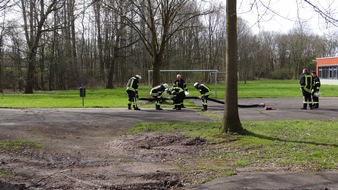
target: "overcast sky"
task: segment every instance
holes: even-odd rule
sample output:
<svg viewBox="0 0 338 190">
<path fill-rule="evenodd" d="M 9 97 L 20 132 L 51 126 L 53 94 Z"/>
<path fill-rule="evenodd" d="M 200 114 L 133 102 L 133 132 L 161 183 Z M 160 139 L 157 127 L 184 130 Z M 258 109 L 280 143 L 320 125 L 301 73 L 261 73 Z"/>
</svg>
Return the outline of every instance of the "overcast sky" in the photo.
<svg viewBox="0 0 338 190">
<path fill-rule="evenodd" d="M 249 24 L 254 32 L 263 31 L 276 31 L 286 33 L 296 25 L 300 18 L 302 22 L 310 28 L 310 32 L 321 34 L 328 31 L 327 26 L 324 19 L 315 11 L 314 6 L 322 10 L 327 11 L 326 14 L 338 20 L 338 4 L 338 0 L 306 0 L 313 5 L 309 5 L 305 0 L 237 0 L 238 4 L 238 16 L 249 22 Z M 338 31 L 338 22 L 337 20 L 335 28 L 331 23 L 331 30 L 335 30 Z M 258 6 L 252 6 L 252 2 L 256 2 Z"/>
</svg>

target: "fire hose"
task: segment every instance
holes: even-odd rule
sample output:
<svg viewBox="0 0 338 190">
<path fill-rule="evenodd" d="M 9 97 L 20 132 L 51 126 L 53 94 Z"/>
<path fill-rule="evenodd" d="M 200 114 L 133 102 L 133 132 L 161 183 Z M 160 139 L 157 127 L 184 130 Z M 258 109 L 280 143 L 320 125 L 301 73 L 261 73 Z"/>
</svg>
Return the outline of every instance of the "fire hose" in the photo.
<svg viewBox="0 0 338 190">
<path fill-rule="evenodd" d="M 257 104 L 247 104 L 249 105 L 238 104 L 238 107 L 241 108 L 246 108 L 261 107 L 265 107 L 265 103 L 261 103 Z M 225 102 L 223 101 L 211 98 L 208 97 L 207 100 L 222 104 L 225 104 Z M 139 98 L 139 100 L 154 101 L 156 100 L 153 98 Z M 201 97 L 186 97 L 183 99 L 201 99 Z M 168 98 L 170 97 L 166 98 L 161 98 L 161 101 L 170 100 L 172 100 L 172 98 Z"/>
</svg>

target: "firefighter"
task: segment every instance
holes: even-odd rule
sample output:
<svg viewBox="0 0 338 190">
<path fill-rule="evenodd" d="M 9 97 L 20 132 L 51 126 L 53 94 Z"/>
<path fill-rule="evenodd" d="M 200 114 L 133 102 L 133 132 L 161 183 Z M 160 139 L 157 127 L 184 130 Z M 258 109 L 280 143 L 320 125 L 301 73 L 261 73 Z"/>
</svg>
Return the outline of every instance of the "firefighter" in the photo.
<svg viewBox="0 0 338 190">
<path fill-rule="evenodd" d="M 176 79 L 173 84 L 173 87 L 179 87 L 183 89 L 184 91 L 183 96 L 184 94 L 183 100 L 185 96 L 189 94 L 189 92 L 187 88 L 187 86 L 185 82 L 185 80 L 183 80 L 180 74 L 177 74 Z M 184 103 L 183 105 L 183 101 L 182 100 L 181 108 L 185 108 Z M 173 109 L 177 109 L 175 108 L 177 107 L 173 108 Z"/>
<path fill-rule="evenodd" d="M 158 110 L 163 110 L 160 106 L 161 101 L 163 92 L 165 92 L 168 87 L 168 84 L 167 83 L 163 83 L 163 84 L 153 87 L 150 91 L 150 95 L 155 98 L 156 102 L 156 104 L 155 109 Z"/>
<path fill-rule="evenodd" d="M 199 84 L 198 82 L 195 82 L 194 85 L 195 88 L 200 92 L 202 101 L 202 111 L 207 111 L 207 100 L 209 95 L 211 95 L 211 91 L 210 90 L 208 86 L 207 88 L 207 86 L 203 84 Z"/>
<path fill-rule="evenodd" d="M 307 109 L 307 105 L 309 105 L 309 108 L 312 109 L 312 96 L 311 98 L 313 83 L 313 79 L 312 77 L 309 73 L 307 69 L 303 69 L 303 73 L 300 79 L 300 84 L 303 97 L 303 107 L 300 109 Z"/>
<path fill-rule="evenodd" d="M 173 105 L 174 103 L 174 109 L 179 110 L 181 110 L 183 102 L 185 95 L 184 90 L 180 87 L 172 87 L 167 90 L 167 93 L 170 95 L 172 95 Z"/>
<path fill-rule="evenodd" d="M 320 81 L 319 77 L 317 76 L 315 71 L 314 70 L 311 74 L 313 78 L 313 82 L 312 97 L 312 108 L 317 109 L 319 108 L 319 98 L 320 94 L 319 92 L 321 84 Z"/>
<path fill-rule="evenodd" d="M 139 110 L 141 109 L 137 106 L 138 96 L 138 84 L 140 79 L 141 81 L 142 77 L 139 75 L 135 75 L 128 80 L 126 88 L 126 92 L 128 93 L 128 110 L 129 110 L 133 109 L 131 107 L 132 105 L 134 110 Z"/>
</svg>

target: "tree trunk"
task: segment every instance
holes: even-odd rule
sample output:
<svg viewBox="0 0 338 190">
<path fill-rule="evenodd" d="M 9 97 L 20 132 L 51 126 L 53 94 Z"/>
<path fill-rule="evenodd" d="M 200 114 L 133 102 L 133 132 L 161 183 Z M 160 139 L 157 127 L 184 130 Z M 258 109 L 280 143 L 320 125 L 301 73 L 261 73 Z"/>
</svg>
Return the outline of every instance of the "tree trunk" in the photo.
<svg viewBox="0 0 338 190">
<path fill-rule="evenodd" d="M 103 81 L 104 83 L 104 78 L 105 74 L 104 72 L 105 68 L 103 58 L 103 42 L 101 34 L 101 16 L 100 18 L 101 12 L 101 2 L 99 1 L 97 1 L 94 6 L 95 15 L 95 19 L 97 30 L 97 39 L 98 53 L 99 69 L 99 77 L 102 83 Z"/>
<path fill-rule="evenodd" d="M 153 63 L 153 84 L 151 85 L 155 86 L 159 85 L 161 83 L 160 70 L 160 69 L 162 65 L 162 55 L 160 54 L 155 54 Z"/>
<path fill-rule="evenodd" d="M 28 60 L 27 58 L 28 64 L 28 68 L 26 80 L 26 84 L 24 93 L 28 94 L 32 94 L 33 93 L 35 77 L 35 68 L 36 62 L 35 58 L 36 56 L 36 52 L 37 46 L 36 48 L 32 48 L 32 51 L 28 53 Z M 34 49 L 36 50 L 33 50 Z"/>
<path fill-rule="evenodd" d="M 3 93 L 3 89 L 2 78 L 3 74 L 2 70 L 2 66 L 4 61 L 3 62 L 4 58 L 4 54 L 2 50 L 3 50 L 3 36 L 1 33 L 0 40 L 0 93 Z"/>
<path fill-rule="evenodd" d="M 112 53 L 110 62 L 111 62 L 108 74 L 108 76 L 106 88 L 111 89 L 113 89 L 114 88 L 113 81 L 115 66 L 115 60 L 117 59 L 117 55 L 118 49 L 117 47 L 113 47 L 113 51 Z"/>
<path fill-rule="evenodd" d="M 224 111 L 223 126 L 223 131 L 227 133 L 239 133 L 244 132 L 239 118 L 238 109 L 238 89 L 237 85 L 238 79 L 237 80 L 238 66 L 238 53 L 237 30 L 237 9 L 236 5 L 237 1 L 235 0 L 227 0 L 226 14 L 227 24 L 226 49 L 226 92 Z"/>
</svg>

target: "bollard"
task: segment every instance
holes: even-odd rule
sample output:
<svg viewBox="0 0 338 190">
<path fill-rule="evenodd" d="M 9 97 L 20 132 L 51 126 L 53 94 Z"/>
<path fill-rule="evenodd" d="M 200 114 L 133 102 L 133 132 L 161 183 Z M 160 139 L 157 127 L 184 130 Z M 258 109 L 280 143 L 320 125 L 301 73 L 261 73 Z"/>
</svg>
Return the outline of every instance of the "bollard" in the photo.
<svg viewBox="0 0 338 190">
<path fill-rule="evenodd" d="M 81 87 L 79 88 L 80 92 L 80 97 L 82 97 L 82 105 L 84 108 L 84 98 L 86 95 L 86 88 L 85 87 Z"/>
</svg>

